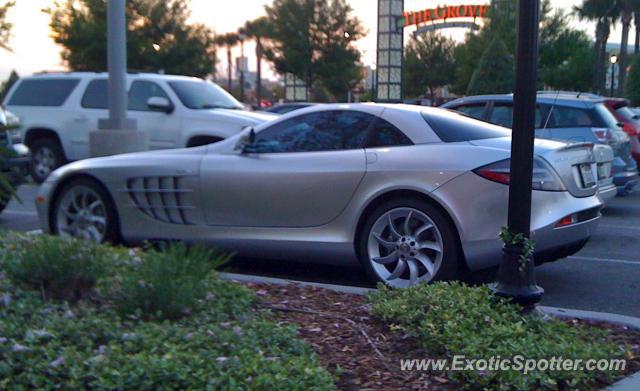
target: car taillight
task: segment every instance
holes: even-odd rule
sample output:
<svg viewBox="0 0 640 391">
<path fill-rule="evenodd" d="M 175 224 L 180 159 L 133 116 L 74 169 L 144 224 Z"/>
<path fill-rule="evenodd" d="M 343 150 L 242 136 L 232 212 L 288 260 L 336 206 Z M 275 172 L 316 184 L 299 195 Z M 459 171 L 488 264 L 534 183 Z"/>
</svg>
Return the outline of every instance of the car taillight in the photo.
<svg viewBox="0 0 640 391">
<path fill-rule="evenodd" d="M 578 216 L 577 214 L 573 214 L 564 217 L 555 224 L 555 227 L 558 228 L 568 226 L 574 224 L 578 222 Z"/>
<path fill-rule="evenodd" d="M 535 157 L 534 160 L 532 184 L 533 190 L 550 191 L 562 191 L 566 190 L 562 181 L 553 168 L 548 165 L 543 159 Z M 510 158 L 496 163 L 481 167 L 472 172 L 488 180 L 506 185 L 510 184 Z"/>
<path fill-rule="evenodd" d="M 597 128 L 592 130 L 599 142 L 603 143 L 607 143 L 611 138 L 611 134 L 610 129 L 606 128 Z"/>
</svg>

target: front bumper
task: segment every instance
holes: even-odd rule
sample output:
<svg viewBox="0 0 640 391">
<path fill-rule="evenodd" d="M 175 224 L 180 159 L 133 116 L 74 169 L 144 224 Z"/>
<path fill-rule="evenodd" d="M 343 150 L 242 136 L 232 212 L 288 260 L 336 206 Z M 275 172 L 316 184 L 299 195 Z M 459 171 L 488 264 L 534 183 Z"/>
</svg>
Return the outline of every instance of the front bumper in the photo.
<svg viewBox="0 0 640 391">
<path fill-rule="evenodd" d="M 10 146 L 11 152 L 11 156 L 0 160 L 0 171 L 14 187 L 25 182 L 25 179 L 28 174 L 31 161 L 31 155 L 28 147 L 22 144 L 15 144 Z"/>
<path fill-rule="evenodd" d="M 638 183 L 640 179 L 639 175 L 637 171 L 626 171 L 622 172 L 619 172 L 614 175 L 614 183 L 616 186 L 618 195 L 622 195 L 631 192 Z"/>
</svg>

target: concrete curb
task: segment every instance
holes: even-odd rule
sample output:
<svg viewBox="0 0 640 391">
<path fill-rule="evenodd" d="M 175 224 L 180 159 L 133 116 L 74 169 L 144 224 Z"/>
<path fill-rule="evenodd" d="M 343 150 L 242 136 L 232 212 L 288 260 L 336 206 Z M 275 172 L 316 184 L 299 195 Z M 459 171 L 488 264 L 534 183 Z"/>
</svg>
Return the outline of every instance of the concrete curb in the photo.
<svg viewBox="0 0 640 391">
<path fill-rule="evenodd" d="M 548 314 L 559 318 L 570 319 L 576 318 L 582 320 L 599 321 L 624 326 L 633 329 L 640 330 L 640 318 L 622 315 L 608 313 L 588 311 L 542 306 L 538 306 L 539 309 Z"/>
<path fill-rule="evenodd" d="M 343 293 L 361 295 L 365 295 L 370 292 L 375 291 L 375 289 L 355 287 L 337 285 L 320 283 L 308 282 L 260 276 L 221 272 L 219 273 L 220 277 L 228 280 L 241 282 L 261 284 L 286 285 L 297 285 L 321 288 Z"/>
<path fill-rule="evenodd" d="M 635 391 L 640 390 L 640 372 L 636 372 L 636 373 L 628 377 L 623 379 L 604 389 L 603 391 Z"/>
</svg>

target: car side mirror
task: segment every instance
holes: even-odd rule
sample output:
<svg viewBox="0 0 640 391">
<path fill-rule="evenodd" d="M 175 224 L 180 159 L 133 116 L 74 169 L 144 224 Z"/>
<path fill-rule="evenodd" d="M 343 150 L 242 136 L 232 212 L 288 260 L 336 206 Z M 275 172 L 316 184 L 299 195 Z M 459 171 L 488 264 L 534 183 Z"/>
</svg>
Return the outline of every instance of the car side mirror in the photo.
<svg viewBox="0 0 640 391">
<path fill-rule="evenodd" d="M 157 97 L 152 97 L 147 100 L 147 106 L 151 109 L 155 111 L 159 111 L 164 112 L 168 114 L 173 112 L 174 108 L 171 102 L 167 98 L 163 97 L 159 97 L 155 96 Z"/>
<path fill-rule="evenodd" d="M 237 143 L 233 149 L 238 150 L 242 153 L 253 153 L 255 149 L 256 136 L 255 131 L 253 127 L 251 127 L 248 132 L 246 132 L 242 135 Z"/>
</svg>

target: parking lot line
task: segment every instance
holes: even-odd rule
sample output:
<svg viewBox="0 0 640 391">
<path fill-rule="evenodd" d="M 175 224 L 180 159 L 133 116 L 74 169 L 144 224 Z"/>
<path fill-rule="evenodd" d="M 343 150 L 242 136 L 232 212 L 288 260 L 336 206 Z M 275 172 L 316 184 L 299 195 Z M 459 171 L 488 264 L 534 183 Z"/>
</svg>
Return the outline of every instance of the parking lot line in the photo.
<svg viewBox="0 0 640 391">
<path fill-rule="evenodd" d="M 569 256 L 568 259 L 580 261 L 603 262 L 623 264 L 638 266 L 640 266 L 640 259 L 639 261 L 635 261 L 615 259 L 598 258 L 594 257 L 574 256 Z"/>
<path fill-rule="evenodd" d="M 21 215 L 26 216 L 37 216 L 37 212 L 33 211 L 26 211 L 10 210 L 6 210 L 2 213 L 5 214 Z"/>
</svg>

